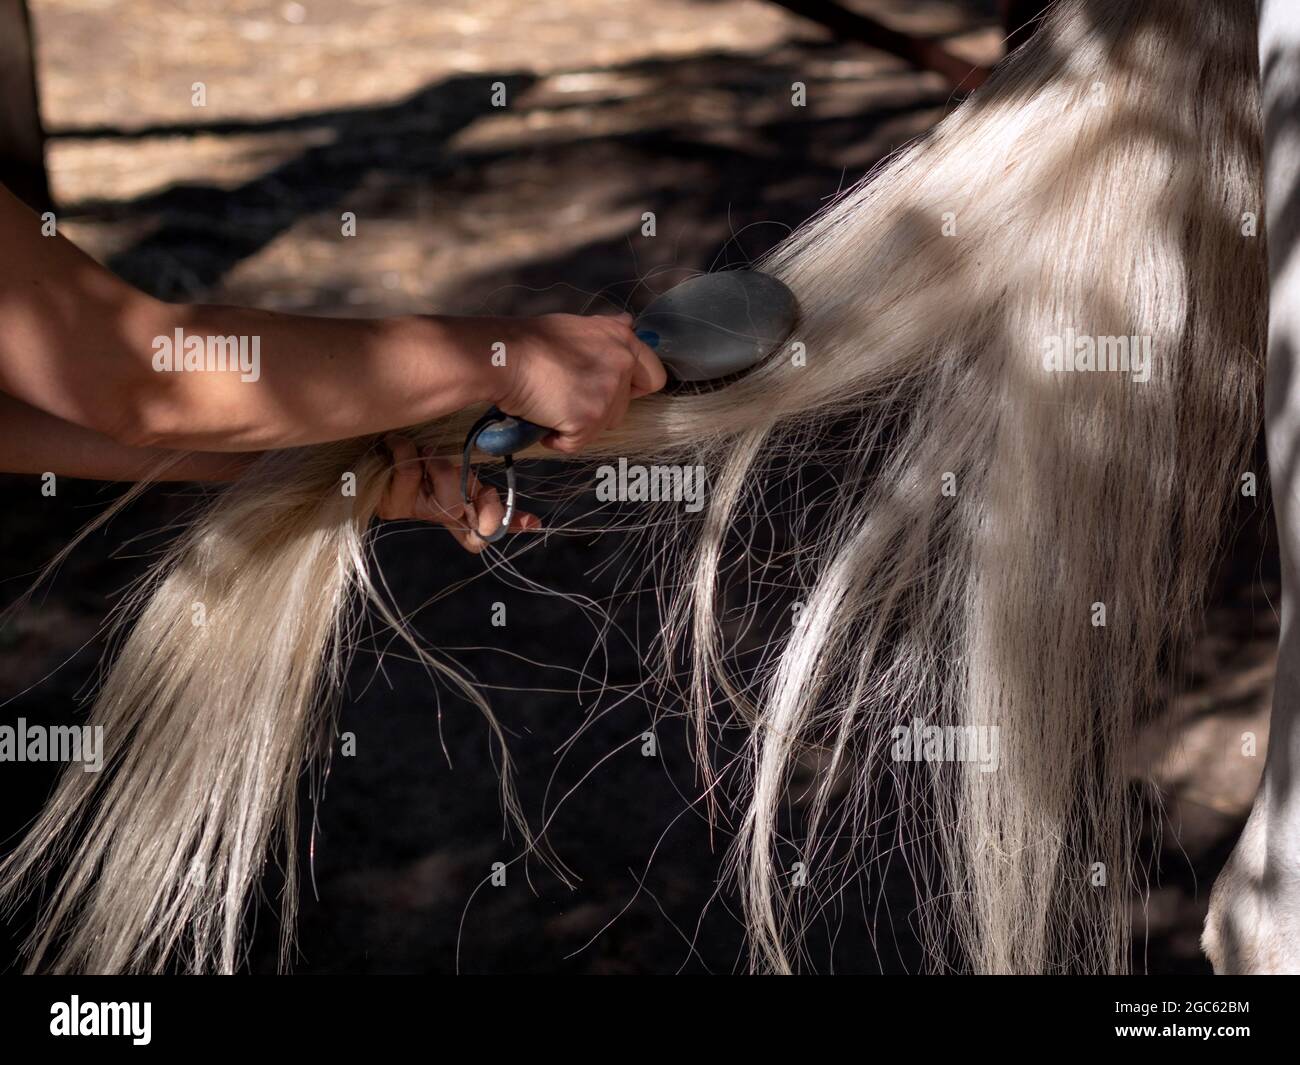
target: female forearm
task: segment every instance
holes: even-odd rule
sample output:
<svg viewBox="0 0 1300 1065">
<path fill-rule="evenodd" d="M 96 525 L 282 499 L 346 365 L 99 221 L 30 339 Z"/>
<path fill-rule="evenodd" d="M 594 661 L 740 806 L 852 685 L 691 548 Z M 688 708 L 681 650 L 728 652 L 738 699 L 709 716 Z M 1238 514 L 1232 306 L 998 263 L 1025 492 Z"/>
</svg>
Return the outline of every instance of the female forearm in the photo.
<svg viewBox="0 0 1300 1065">
<path fill-rule="evenodd" d="M 410 317 L 383 319 L 336 319 L 283 314 L 240 307 L 159 304 L 144 318 L 151 323 L 145 358 L 150 371 L 131 385 L 137 399 L 110 433 L 140 445 L 220 451 L 244 451 L 299 446 L 378 433 L 439 418 L 466 407 L 492 402 L 491 340 L 477 335 L 465 319 Z"/>
<path fill-rule="evenodd" d="M 0 187 L 0 237 L 6 245 L 0 268 L 0 390 L 59 419 L 96 431 L 126 446 L 239 451 L 294 446 L 375 433 L 436 418 L 467 406 L 492 400 L 501 375 L 492 373 L 492 330 L 477 319 L 400 318 L 381 320 L 326 319 L 229 307 L 174 305 L 155 300 L 119 279 L 71 244 Z"/>
<path fill-rule="evenodd" d="M 54 474 L 58 476 L 111 481 L 137 481 L 146 478 L 159 481 L 227 481 L 238 477 L 258 455 L 197 452 L 174 452 L 153 448 L 133 448 L 119 443 L 99 433 L 68 422 L 0 393 L 0 472 L 23 474 Z"/>
<path fill-rule="evenodd" d="M 56 417 L 98 432 L 126 446 L 242 452 L 303 445 L 376 433 L 437 418 L 468 406 L 491 401 L 489 340 L 480 349 L 466 339 L 463 328 L 443 325 L 444 319 L 325 319 L 233 307 L 170 305 L 131 292 L 111 306 L 80 306 L 46 327 L 43 320 L 57 315 L 9 315 L 0 346 L 10 349 L 0 368 L 0 390 Z"/>
</svg>

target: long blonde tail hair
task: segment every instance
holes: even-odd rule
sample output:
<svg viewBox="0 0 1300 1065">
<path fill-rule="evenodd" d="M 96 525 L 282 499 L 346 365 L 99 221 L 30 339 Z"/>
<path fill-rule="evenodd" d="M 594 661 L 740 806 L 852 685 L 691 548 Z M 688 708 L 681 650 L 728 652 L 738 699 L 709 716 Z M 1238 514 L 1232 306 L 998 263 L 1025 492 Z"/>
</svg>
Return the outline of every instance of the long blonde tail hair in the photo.
<svg viewBox="0 0 1300 1065">
<path fill-rule="evenodd" d="M 839 199 L 760 264 L 796 290 L 802 317 L 791 346 L 740 380 L 706 394 L 648 397 L 593 455 L 706 464 L 711 492 L 703 522 L 680 526 L 682 589 L 664 631 L 689 649 L 701 765 L 710 795 L 726 794 L 737 831 L 732 857 L 758 969 L 800 969 L 802 935 L 846 875 L 842 847 L 859 863 L 890 859 L 880 803 L 890 796 L 936 862 L 917 865 L 929 892 L 921 927 L 935 967 L 993 972 L 1114 971 L 1127 967 L 1134 815 L 1126 793 L 1126 760 L 1136 722 L 1157 703 L 1165 654 L 1190 628 L 1257 426 L 1265 287 L 1263 246 L 1246 221 L 1261 214 L 1253 0 L 1061 0 L 1034 37 L 931 133 Z M 53 867 L 63 868 L 31 943 L 32 968 L 96 971 L 237 968 L 247 900 L 274 841 L 282 839 L 291 925 L 296 781 L 322 740 L 347 649 L 349 608 L 358 589 L 384 609 L 367 576 L 367 531 L 388 472 L 372 440 L 272 454 L 213 504 L 154 574 L 92 714 L 105 728 L 108 767 L 101 777 L 69 771 L 34 827 L 0 870 L 0 892 L 13 899 Z M 771 633 L 758 666 L 742 672 L 720 600 L 736 531 L 763 524 L 769 476 L 791 457 L 820 464 L 833 480 L 839 518 L 797 533 L 780 551 L 799 606 L 797 623 Z M 998 762 L 899 757 L 897 743 L 937 726 L 994 743 Z M 715 772 L 707 748 L 722 705 L 739 711 L 749 737 L 739 757 Z M 468 415 L 416 430 L 420 442 L 453 455 Z M 791 785 L 801 765 L 815 765 L 812 784 L 796 794 Z"/>
</svg>

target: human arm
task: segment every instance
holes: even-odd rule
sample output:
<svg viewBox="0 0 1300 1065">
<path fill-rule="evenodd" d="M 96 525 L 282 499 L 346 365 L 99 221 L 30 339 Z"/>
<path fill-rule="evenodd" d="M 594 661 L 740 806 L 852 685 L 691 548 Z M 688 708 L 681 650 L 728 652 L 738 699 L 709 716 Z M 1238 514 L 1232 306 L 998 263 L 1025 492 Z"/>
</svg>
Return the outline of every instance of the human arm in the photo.
<svg viewBox="0 0 1300 1065">
<path fill-rule="evenodd" d="M 574 452 L 623 415 L 629 399 L 661 387 L 666 377 L 657 357 L 634 337 L 629 319 L 557 315 L 528 318 L 407 316 L 384 319 L 321 318 L 226 306 L 170 304 L 154 299 L 113 275 L 61 236 L 43 236 L 39 217 L 0 187 L 0 232 L 8 251 L 0 260 L 0 390 L 38 410 L 131 447 L 237 453 L 362 436 L 428 422 L 468 407 L 497 403 L 508 412 L 559 430 L 547 443 L 561 451 Z M 177 339 L 242 338 L 260 352 L 255 374 L 226 371 L 188 372 L 156 369 L 156 355 Z"/>
</svg>

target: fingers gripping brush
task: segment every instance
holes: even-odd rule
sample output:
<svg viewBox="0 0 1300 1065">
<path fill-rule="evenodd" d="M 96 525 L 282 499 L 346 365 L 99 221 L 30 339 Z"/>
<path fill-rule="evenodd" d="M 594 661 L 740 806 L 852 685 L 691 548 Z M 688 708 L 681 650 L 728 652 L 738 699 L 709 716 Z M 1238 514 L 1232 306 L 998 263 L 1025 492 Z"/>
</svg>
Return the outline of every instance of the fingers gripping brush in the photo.
<svg viewBox="0 0 1300 1065">
<path fill-rule="evenodd" d="M 675 381 L 689 383 L 713 381 L 746 371 L 779 347 L 792 332 L 798 309 L 793 293 L 779 280 L 757 271 L 729 271 L 694 277 L 654 299 L 632 324 L 638 339 L 655 351 Z M 473 424 L 465 441 L 461 477 L 462 499 L 469 505 L 469 473 L 473 451 L 503 458 L 507 484 L 505 515 L 498 529 L 482 538 L 491 543 L 506 535 L 514 512 L 516 493 L 513 454 L 538 442 L 553 430 L 491 408 Z"/>
</svg>

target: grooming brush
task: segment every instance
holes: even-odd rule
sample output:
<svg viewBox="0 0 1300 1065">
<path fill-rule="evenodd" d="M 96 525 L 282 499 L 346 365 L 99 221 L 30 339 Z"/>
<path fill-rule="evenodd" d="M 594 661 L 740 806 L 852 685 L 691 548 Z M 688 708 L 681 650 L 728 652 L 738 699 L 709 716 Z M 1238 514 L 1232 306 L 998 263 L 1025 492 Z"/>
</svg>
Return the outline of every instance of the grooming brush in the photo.
<svg viewBox="0 0 1300 1065">
<path fill-rule="evenodd" d="M 757 271 L 728 271 L 695 276 L 654 299 L 634 321 L 635 336 L 655 351 L 675 381 L 685 383 L 708 382 L 730 377 L 752 368 L 779 347 L 791 333 L 798 313 L 794 294 L 779 280 Z M 468 503 L 468 479 L 473 451 L 503 458 L 507 480 L 506 513 L 499 528 L 482 539 L 493 543 L 507 532 L 515 504 L 514 453 L 534 444 L 553 431 L 549 428 L 514 417 L 493 406 L 469 430 L 464 449 L 461 484 L 462 498 Z"/>
</svg>

